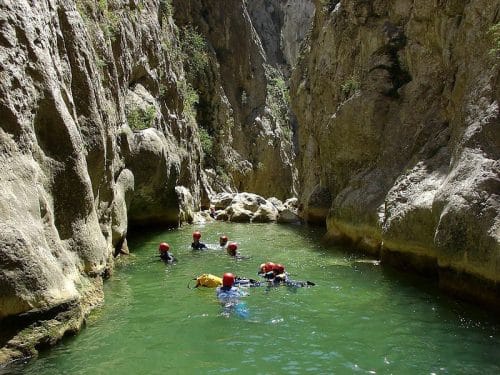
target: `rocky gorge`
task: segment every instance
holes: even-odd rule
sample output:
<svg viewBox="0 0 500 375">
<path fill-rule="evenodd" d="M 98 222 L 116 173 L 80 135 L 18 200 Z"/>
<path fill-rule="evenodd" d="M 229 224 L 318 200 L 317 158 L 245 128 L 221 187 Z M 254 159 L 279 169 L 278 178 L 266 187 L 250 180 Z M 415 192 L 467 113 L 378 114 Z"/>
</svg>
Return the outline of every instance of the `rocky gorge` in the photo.
<svg viewBox="0 0 500 375">
<path fill-rule="evenodd" d="M 140 226 L 173 226 L 194 221 L 198 211 L 214 205 L 224 220 L 295 222 L 299 217 L 305 222 L 326 225 L 326 238 L 370 253 L 399 268 L 410 268 L 437 277 L 442 288 L 498 307 L 500 270 L 499 63 L 495 27 L 499 23 L 500 3 L 483 0 L 410 1 L 192 0 L 1 0 L 0 7 L 0 315 L 1 340 L 0 363 L 35 354 L 37 350 L 80 328 L 90 310 L 102 302 L 102 281 L 113 272 L 114 256 L 128 252 L 127 234 Z"/>
</svg>

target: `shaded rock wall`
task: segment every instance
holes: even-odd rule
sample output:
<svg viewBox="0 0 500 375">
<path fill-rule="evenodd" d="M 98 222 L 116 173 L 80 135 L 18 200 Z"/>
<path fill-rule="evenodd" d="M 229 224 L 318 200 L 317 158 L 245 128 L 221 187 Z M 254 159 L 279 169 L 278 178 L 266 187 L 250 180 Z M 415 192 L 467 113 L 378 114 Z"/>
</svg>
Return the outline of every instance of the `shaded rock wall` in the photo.
<svg viewBox="0 0 500 375">
<path fill-rule="evenodd" d="M 275 195 L 280 198 L 288 198 L 296 192 L 297 173 L 293 164 L 294 156 L 290 118 L 288 110 L 288 87 L 282 68 L 286 71 L 288 65 L 284 55 L 284 45 L 280 41 L 281 30 L 284 26 L 285 14 L 279 1 L 230 1 L 174 0 L 175 18 L 180 27 L 192 26 L 206 38 L 211 63 L 191 82 L 200 94 L 200 102 L 197 108 L 197 119 L 213 138 L 214 144 L 212 159 L 205 166 L 228 174 L 229 190 L 250 191 L 265 196 Z M 299 42 L 299 36 L 294 35 L 293 40 L 288 40 L 288 46 Z"/>
<path fill-rule="evenodd" d="M 102 293 L 98 280 L 112 268 L 112 254 L 125 246 L 129 223 L 144 224 L 178 225 L 180 200 L 175 189 L 183 184 L 191 189 L 191 207 L 199 207 L 200 144 L 195 136 L 197 124 L 184 113 L 183 94 L 179 87 L 184 79 L 181 61 L 171 53 L 176 43 L 175 25 L 170 17 L 162 12 L 157 1 L 121 1 L 95 2 L 60 0 L 22 1 L 4 0 L 0 5 L 0 319 L 25 312 L 52 311 L 55 306 L 72 306 L 79 309 L 89 301 L 99 302 Z M 31 354 L 4 338 L 0 341 L 15 355 Z M 84 311 L 77 320 L 81 323 Z"/>
<path fill-rule="evenodd" d="M 448 0 L 443 2 L 394 0 L 390 1 L 341 1 L 319 2 L 310 39 L 292 79 L 292 96 L 293 108 L 300 124 L 298 162 L 301 189 L 300 198 L 303 217 L 325 220 L 330 239 L 346 240 L 401 267 L 411 266 L 435 273 L 439 268 L 441 285 L 461 292 L 498 303 L 500 274 L 500 179 L 499 84 L 499 61 L 489 52 L 493 45 L 487 30 L 499 21 L 500 5 L 496 2 L 477 0 L 465 2 Z"/>
</svg>

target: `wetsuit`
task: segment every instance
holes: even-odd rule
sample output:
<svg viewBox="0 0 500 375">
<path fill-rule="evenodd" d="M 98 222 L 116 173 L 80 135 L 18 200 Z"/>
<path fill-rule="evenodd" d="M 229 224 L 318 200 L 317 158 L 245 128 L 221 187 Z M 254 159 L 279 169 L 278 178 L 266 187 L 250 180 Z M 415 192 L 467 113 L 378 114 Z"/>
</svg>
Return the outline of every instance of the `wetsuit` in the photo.
<svg viewBox="0 0 500 375">
<path fill-rule="evenodd" d="M 293 280 L 289 279 L 287 274 L 286 273 L 275 275 L 272 278 L 272 272 L 268 272 L 265 276 L 268 280 L 270 285 L 273 286 L 285 285 L 289 287 L 299 288 L 300 287 L 313 286 L 316 284 L 315 283 L 308 281 L 301 281 Z"/>
<path fill-rule="evenodd" d="M 235 281 L 235 286 L 246 287 L 257 287 L 262 286 L 265 284 L 262 282 L 260 282 L 256 280 L 252 279 L 241 278 L 237 278 Z"/>
<path fill-rule="evenodd" d="M 195 250 L 199 250 L 206 249 L 207 247 L 204 243 L 198 242 L 197 243 L 193 242 L 191 245 L 191 248 Z"/>
<path fill-rule="evenodd" d="M 165 252 L 160 254 L 160 259 L 165 262 L 170 264 L 174 262 L 176 262 L 176 260 L 174 256 L 168 252 Z"/>
<path fill-rule="evenodd" d="M 239 301 L 239 298 L 246 295 L 246 293 L 238 288 L 234 286 L 232 287 L 227 287 L 221 286 L 223 287 L 218 287 L 216 290 L 216 294 L 218 299 L 220 303 L 226 306 L 228 305 L 235 304 Z"/>
<path fill-rule="evenodd" d="M 237 260 L 241 260 L 248 259 L 250 258 L 247 256 L 243 256 L 238 253 L 234 255 L 228 254 L 228 255 Z"/>
<path fill-rule="evenodd" d="M 216 291 L 217 297 L 223 309 L 221 315 L 228 317 L 234 314 L 244 319 L 248 318 L 249 314 L 248 309 L 245 303 L 240 301 L 240 297 L 246 296 L 248 294 L 239 288 L 234 286 L 230 287 L 226 287 L 222 286 L 217 288 Z"/>
</svg>

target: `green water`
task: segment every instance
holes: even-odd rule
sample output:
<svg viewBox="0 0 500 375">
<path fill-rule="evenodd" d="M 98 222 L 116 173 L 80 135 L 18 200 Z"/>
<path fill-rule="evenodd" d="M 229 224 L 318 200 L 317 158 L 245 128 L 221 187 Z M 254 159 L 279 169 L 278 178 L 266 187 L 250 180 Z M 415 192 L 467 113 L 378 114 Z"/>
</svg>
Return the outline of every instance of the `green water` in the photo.
<svg viewBox="0 0 500 375">
<path fill-rule="evenodd" d="M 373 264 L 356 262 L 356 257 L 339 249 L 326 247 L 319 242 L 321 230 L 292 226 L 216 223 L 161 233 L 143 234 L 130 240 L 130 246 L 134 253 L 119 265 L 115 274 L 105 285 L 105 304 L 90 316 L 87 326 L 79 335 L 66 339 L 59 345 L 20 367 L 18 372 L 25 374 L 331 374 L 500 374 L 500 321 L 491 313 L 482 312 L 468 305 L 454 301 L 441 294 L 430 284 L 393 273 Z M 270 289 L 253 287 L 245 299 L 250 315 L 248 319 L 221 316 L 214 289 L 188 289 L 187 284 L 193 276 L 206 272 L 221 275 L 228 270 L 243 276 L 254 277 L 259 264 L 269 260 L 285 264 L 292 279 L 316 281 L 317 286 L 292 290 L 282 287 Z M 204 242 L 215 244 L 221 232 L 238 241 L 242 255 L 252 256 L 247 260 L 235 261 L 219 250 L 196 252 L 189 249 L 193 229 L 202 230 Z M 169 242 L 173 253 L 180 261 L 172 266 L 152 259 L 160 241 Z"/>
</svg>

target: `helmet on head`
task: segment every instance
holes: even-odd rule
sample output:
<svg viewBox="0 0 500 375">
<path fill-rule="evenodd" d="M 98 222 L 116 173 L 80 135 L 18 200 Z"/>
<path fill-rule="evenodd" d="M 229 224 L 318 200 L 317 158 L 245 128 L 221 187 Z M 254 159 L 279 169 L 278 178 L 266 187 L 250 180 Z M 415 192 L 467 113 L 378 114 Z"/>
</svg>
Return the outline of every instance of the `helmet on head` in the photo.
<svg viewBox="0 0 500 375">
<path fill-rule="evenodd" d="M 201 237 L 201 233 L 198 231 L 194 231 L 192 235 L 194 239 L 198 239 L 198 241 Z"/>
<path fill-rule="evenodd" d="M 167 252 L 169 251 L 170 247 L 168 243 L 163 242 L 159 244 L 159 251 L 160 253 Z"/>
<path fill-rule="evenodd" d="M 231 256 L 236 256 L 237 244 L 234 242 L 230 242 L 227 247 L 227 250 L 228 254 L 233 255 Z"/>
<path fill-rule="evenodd" d="M 228 237 L 226 235 L 222 235 L 221 237 L 220 235 L 220 240 L 225 242 L 228 241 Z"/>
<path fill-rule="evenodd" d="M 235 281 L 235 276 L 231 273 L 224 273 L 222 282 L 224 287 L 232 287 Z"/>
<path fill-rule="evenodd" d="M 275 263 L 271 262 L 267 262 L 265 265 L 264 272 L 268 272 L 273 270 L 275 266 Z"/>
<path fill-rule="evenodd" d="M 265 272 L 265 269 L 266 265 L 267 264 L 263 263 L 259 266 L 259 272 Z"/>
<path fill-rule="evenodd" d="M 280 274 L 284 273 L 285 269 L 285 267 L 281 264 L 275 264 L 275 267 L 274 265 L 273 271 L 275 271 L 278 273 L 276 274 Z"/>
</svg>

